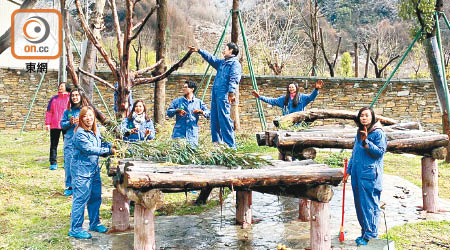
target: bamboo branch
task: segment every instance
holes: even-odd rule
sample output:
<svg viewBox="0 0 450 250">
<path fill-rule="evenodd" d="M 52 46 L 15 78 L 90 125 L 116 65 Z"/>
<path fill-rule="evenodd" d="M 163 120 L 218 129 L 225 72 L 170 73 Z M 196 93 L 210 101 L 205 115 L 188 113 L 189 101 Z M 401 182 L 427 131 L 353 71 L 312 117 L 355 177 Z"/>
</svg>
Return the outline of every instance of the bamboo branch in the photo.
<svg viewBox="0 0 450 250">
<path fill-rule="evenodd" d="M 78 68 L 78 70 L 79 72 L 92 78 L 97 81 L 102 83 L 108 87 L 114 90 L 116 90 L 116 88 L 111 84 L 105 80 L 95 75 L 83 70 L 84 69 Z"/>
<path fill-rule="evenodd" d="M 154 77 L 146 78 L 141 78 L 133 79 L 132 82 L 132 87 L 134 87 L 142 84 L 146 84 L 158 81 L 163 79 L 167 77 L 172 73 L 177 70 L 178 70 L 178 68 L 182 67 L 183 63 L 188 60 L 192 53 L 191 51 L 190 51 L 186 53 L 186 54 L 180 61 L 175 64 L 168 70 L 162 74 Z"/>
<path fill-rule="evenodd" d="M 155 11 L 158 7 L 159 9 L 159 5 L 155 5 L 148 14 L 144 19 L 144 20 L 140 22 L 134 26 L 133 26 L 132 30 L 134 30 L 139 26 L 138 30 L 137 31 L 130 39 L 131 41 L 137 38 L 137 37 L 143 29 L 143 28 L 149 19 Z"/>
<path fill-rule="evenodd" d="M 100 41 L 95 37 L 93 33 L 89 28 L 87 24 L 80 4 L 80 0 L 75 0 L 75 3 L 78 11 L 78 15 L 81 22 L 81 25 L 86 34 L 88 38 L 93 44 L 96 47 L 99 52 L 103 57 L 111 70 L 111 71 L 116 79 L 118 79 L 118 73 L 116 67 L 114 63 L 109 57 L 107 53 L 100 43 Z"/>
<path fill-rule="evenodd" d="M 380 73 L 384 71 L 387 66 L 392 63 L 392 62 L 400 57 L 400 55 L 396 55 L 396 56 L 392 58 L 380 69 Z"/>
</svg>

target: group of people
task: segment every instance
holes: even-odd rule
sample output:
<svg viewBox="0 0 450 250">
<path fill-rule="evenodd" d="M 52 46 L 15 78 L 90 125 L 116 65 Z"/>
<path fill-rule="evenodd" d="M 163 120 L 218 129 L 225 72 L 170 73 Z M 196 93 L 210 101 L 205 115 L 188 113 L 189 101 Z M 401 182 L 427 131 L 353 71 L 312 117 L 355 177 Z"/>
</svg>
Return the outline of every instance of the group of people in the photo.
<svg viewBox="0 0 450 250">
<path fill-rule="evenodd" d="M 115 153 L 115 149 L 106 143 L 102 143 L 99 129 L 97 128 L 94 110 L 86 104 L 80 89 L 74 89 L 68 92 L 64 83 L 60 83 L 57 95 L 50 100 L 46 115 L 46 127 L 50 132 L 51 141 L 50 154 L 50 169 L 57 169 L 56 149 L 61 131 L 64 136 L 65 196 L 73 195 L 70 236 L 77 238 L 86 239 L 91 237 L 90 233 L 82 229 L 84 218 L 84 208 L 88 208 L 90 231 L 107 232 L 107 228 L 100 223 L 99 212 L 101 201 L 101 188 L 100 169 L 98 163 L 99 156 L 107 156 Z M 189 46 L 190 51 L 199 53 L 217 72 L 211 92 L 211 111 L 203 101 L 195 97 L 196 82 L 186 81 L 183 86 L 183 96 L 173 100 L 167 111 L 167 116 L 176 120 L 172 135 L 173 139 L 184 138 L 193 145 L 198 145 L 198 122 L 201 116 L 210 119 L 212 143 L 225 144 L 236 150 L 236 143 L 233 124 L 230 114 L 230 106 L 235 100 L 235 92 L 242 76 L 242 69 L 237 57 L 239 50 L 236 44 L 228 43 L 223 52 L 224 59 L 217 58 L 204 50 Z M 380 196 L 382 190 L 383 158 L 387 145 L 387 140 L 380 123 L 376 119 L 374 112 L 369 108 L 361 108 L 355 120 L 358 127 L 352 154 L 344 180 L 352 175 L 352 185 L 358 220 L 362 228 L 360 237 L 356 239 L 357 245 L 366 245 L 370 239 L 378 237 L 379 206 Z M 155 138 L 155 129 L 147 111 L 144 101 L 140 99 L 133 103 L 127 116 L 120 125 L 124 140 L 129 141 L 151 140 Z M 286 94 L 276 98 L 266 97 L 255 91 L 252 92 L 253 96 L 271 105 L 281 107 L 283 115 L 304 110 L 307 105 L 315 99 L 324 83 L 320 80 L 315 83 L 315 89 L 309 94 L 301 94 L 297 83 L 287 85 Z"/>
</svg>

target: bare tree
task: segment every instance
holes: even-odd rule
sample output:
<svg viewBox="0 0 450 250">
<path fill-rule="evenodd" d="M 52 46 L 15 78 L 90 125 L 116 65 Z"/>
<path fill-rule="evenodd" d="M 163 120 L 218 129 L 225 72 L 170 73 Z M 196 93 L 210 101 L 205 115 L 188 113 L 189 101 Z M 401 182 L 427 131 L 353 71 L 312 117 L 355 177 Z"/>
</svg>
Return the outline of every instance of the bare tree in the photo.
<svg viewBox="0 0 450 250">
<path fill-rule="evenodd" d="M 342 37 L 339 37 L 338 39 L 338 43 L 335 54 L 334 53 L 334 58 L 333 62 L 330 62 L 325 50 L 325 46 L 323 36 L 323 32 L 321 27 L 320 30 L 320 47 L 323 54 L 324 58 L 325 61 L 328 66 L 331 78 L 332 76 L 333 78 L 335 74 L 334 69 L 336 65 L 337 60 L 339 55 L 339 53 Z"/>
<path fill-rule="evenodd" d="M 286 63 L 298 58 L 302 51 L 302 46 L 306 41 L 299 35 L 301 31 L 300 23 L 298 21 L 300 18 L 299 4 L 295 4 L 299 0 L 286 3 L 274 0 L 264 0 L 257 3 L 251 10 L 244 12 L 244 19 L 248 27 L 247 34 L 250 39 L 256 43 L 253 47 L 259 49 L 262 54 L 263 60 L 275 75 L 281 75 L 286 65 Z"/>
<path fill-rule="evenodd" d="M 303 22 L 306 27 L 305 32 L 309 39 L 312 47 L 312 70 L 311 75 L 316 77 L 317 73 L 316 70 L 318 63 L 318 51 L 320 42 L 319 20 L 320 15 L 319 0 L 307 0 L 308 5 L 304 9 L 305 14 L 302 14 L 302 18 Z"/>
<path fill-rule="evenodd" d="M 134 24 L 133 21 L 133 15 L 136 4 L 141 0 L 126 0 L 126 10 L 125 27 L 123 33 L 121 30 L 115 0 L 109 0 L 112 12 L 117 42 L 118 59 L 117 60 L 108 54 L 101 44 L 100 37 L 95 36 L 91 29 L 88 26 L 81 8 L 80 0 L 75 0 L 75 4 L 78 11 L 78 15 L 83 29 L 86 35 L 96 48 L 98 53 L 102 56 L 111 71 L 114 81 L 119 83 L 117 89 L 109 82 L 95 75 L 85 71 L 79 68 L 77 73 L 74 68 L 71 53 L 68 53 L 68 62 L 67 69 L 71 76 L 73 82 L 75 86 L 79 86 L 78 81 L 78 71 L 90 77 L 103 84 L 107 87 L 118 92 L 117 105 L 118 108 L 117 117 L 125 117 L 127 113 L 127 106 L 130 90 L 134 87 L 139 85 L 152 83 L 164 79 L 180 67 L 190 56 L 192 52 L 188 52 L 181 60 L 166 71 L 158 75 L 150 77 L 144 77 L 143 74 L 152 70 L 162 64 L 163 59 L 158 60 L 154 65 L 135 71 L 130 70 L 130 54 L 131 42 L 137 38 L 148 20 L 159 6 L 157 5 L 152 8 L 144 19 Z M 67 47 L 67 51 L 71 51 L 70 46 L 70 42 L 66 37 L 65 44 Z M 66 20 L 65 27 L 66 33 L 70 33 L 69 28 Z"/>
</svg>

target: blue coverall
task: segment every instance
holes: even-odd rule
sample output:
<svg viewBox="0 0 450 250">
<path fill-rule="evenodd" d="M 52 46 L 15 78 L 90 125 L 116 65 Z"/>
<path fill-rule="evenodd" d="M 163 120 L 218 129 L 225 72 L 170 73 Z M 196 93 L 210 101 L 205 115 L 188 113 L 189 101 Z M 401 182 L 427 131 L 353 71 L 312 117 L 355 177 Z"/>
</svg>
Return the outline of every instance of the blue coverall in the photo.
<svg viewBox="0 0 450 250">
<path fill-rule="evenodd" d="M 80 127 L 78 127 L 73 137 L 74 153 L 71 165 L 73 195 L 71 217 L 71 224 L 70 233 L 75 234 L 83 231 L 82 226 L 84 219 L 84 211 L 87 204 L 90 228 L 94 228 L 100 224 L 99 211 L 101 203 L 101 183 L 99 162 L 99 156 L 106 156 L 111 154 L 111 146 L 106 143 L 102 143 L 99 129 L 96 130 L 96 136 L 92 131 L 87 131 Z"/>
<path fill-rule="evenodd" d="M 314 89 L 311 94 L 307 95 L 299 93 L 298 98 L 299 98 L 297 107 L 293 107 L 294 101 L 293 99 L 289 98 L 289 102 L 287 107 L 284 106 L 285 95 L 281 96 L 277 98 L 271 98 L 263 96 L 258 97 L 260 100 L 269 104 L 273 106 L 277 106 L 281 108 L 282 108 L 282 115 L 286 115 L 294 112 L 303 111 L 308 104 L 313 101 L 314 101 L 318 94 L 318 89 Z"/>
<path fill-rule="evenodd" d="M 365 142 L 369 148 L 364 148 L 361 140 L 359 140 L 357 135 L 355 139 L 352 155 L 347 168 L 347 173 L 351 175 L 351 181 L 357 217 L 362 229 L 360 234 L 364 239 L 369 240 L 378 236 L 379 212 L 379 202 L 382 189 L 383 169 L 383 159 L 387 146 L 387 139 L 385 134 L 380 126 L 376 126 L 373 130 L 369 132 Z"/>
<path fill-rule="evenodd" d="M 64 138 L 64 159 L 65 181 L 65 187 L 67 188 L 72 187 L 71 167 L 71 163 L 73 155 L 73 149 L 74 151 L 73 145 L 72 138 L 74 134 L 74 129 L 76 126 L 76 124 L 71 124 L 70 121 L 71 117 L 78 118 L 80 112 L 80 108 L 71 108 L 71 110 L 65 109 L 62 119 L 60 123 L 62 130 L 65 131 Z"/>
<path fill-rule="evenodd" d="M 127 136 L 124 136 L 123 139 L 125 141 L 143 141 L 144 139 L 149 140 L 150 140 L 155 138 L 155 131 L 153 123 L 151 119 L 149 120 L 144 122 L 142 126 L 138 129 L 138 133 L 137 134 L 131 133 Z M 122 121 L 121 126 L 121 130 L 123 134 L 130 132 L 131 129 L 135 128 L 133 121 L 133 119 L 126 118 Z M 145 133 L 146 129 L 150 129 L 150 134 L 149 134 L 146 139 Z"/>
<path fill-rule="evenodd" d="M 235 93 L 235 89 L 237 88 L 242 76 L 242 71 L 241 66 L 236 56 L 226 59 L 220 59 L 203 50 L 199 49 L 198 53 L 214 68 L 217 70 L 212 89 L 211 96 L 211 130 L 212 142 L 222 143 L 224 142 L 231 148 L 236 149 L 236 146 L 233 121 L 230 116 L 230 108 L 231 106 L 228 100 L 228 93 Z"/>
<path fill-rule="evenodd" d="M 176 121 L 175 125 L 173 129 L 172 138 L 174 139 L 181 138 L 185 138 L 192 145 L 198 145 L 198 134 L 199 132 L 198 121 L 201 115 L 192 113 L 195 109 L 202 110 L 205 118 L 210 118 L 210 112 L 205 103 L 199 99 L 195 97 L 190 101 L 185 97 L 180 97 L 172 101 L 172 102 L 167 111 L 167 116 L 171 118 L 176 115 Z M 183 117 L 175 111 L 178 109 L 182 109 L 187 112 Z"/>
</svg>

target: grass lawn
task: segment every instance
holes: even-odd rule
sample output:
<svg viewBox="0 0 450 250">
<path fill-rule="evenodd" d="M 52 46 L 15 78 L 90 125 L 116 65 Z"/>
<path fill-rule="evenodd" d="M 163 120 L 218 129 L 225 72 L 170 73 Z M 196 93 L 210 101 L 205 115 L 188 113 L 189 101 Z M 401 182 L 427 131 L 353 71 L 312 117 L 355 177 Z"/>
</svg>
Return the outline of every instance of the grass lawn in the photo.
<svg viewBox="0 0 450 250">
<path fill-rule="evenodd" d="M 0 131 L 0 197 L 0 249 L 72 249 L 67 236 L 70 220 L 71 198 L 62 196 L 64 188 L 64 170 L 61 166 L 56 172 L 48 170 L 49 137 L 47 132 L 26 132 L 19 138 L 19 131 Z M 424 249 L 424 244 L 430 249 L 446 248 L 438 245 L 448 241 L 450 237 L 450 222 L 422 222 L 393 228 L 389 231 L 399 249 Z M 403 155 L 387 154 L 385 158 L 385 173 L 400 176 L 420 186 L 421 182 L 421 168 L 420 157 Z M 198 194 L 187 193 L 187 199 L 183 193 L 165 195 L 165 206 L 157 213 L 161 215 L 178 215 L 198 213 L 218 205 L 217 196 L 205 206 L 197 207 L 190 205 Z M 238 136 L 239 152 L 243 153 L 260 152 L 277 158 L 278 152 L 275 148 L 258 147 L 252 135 L 242 134 Z M 105 175 L 105 169 L 102 169 L 103 191 L 103 201 L 100 212 L 103 223 L 109 226 L 111 217 L 111 192 L 112 188 L 111 179 Z M 439 160 L 439 189 L 441 198 L 450 199 L 450 165 Z M 317 160 L 335 166 L 343 162 L 344 157 L 349 157 L 351 153 L 334 153 L 319 151 Z M 58 156 L 58 161 L 62 164 L 62 144 Z"/>
</svg>

